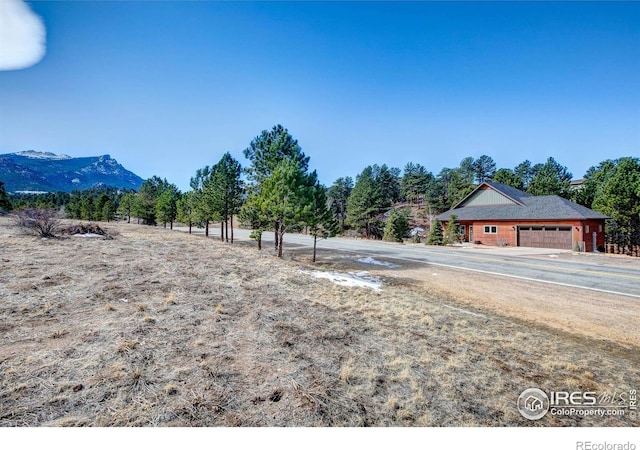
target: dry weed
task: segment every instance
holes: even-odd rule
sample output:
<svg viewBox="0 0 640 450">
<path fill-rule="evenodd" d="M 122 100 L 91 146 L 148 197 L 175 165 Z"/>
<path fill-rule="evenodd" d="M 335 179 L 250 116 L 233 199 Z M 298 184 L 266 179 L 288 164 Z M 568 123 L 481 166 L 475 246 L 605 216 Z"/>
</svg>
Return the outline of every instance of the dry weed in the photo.
<svg viewBox="0 0 640 450">
<path fill-rule="evenodd" d="M 640 377 L 640 359 L 637 346 L 593 339 L 576 329 L 561 331 L 481 309 L 488 319 L 447 308 L 443 304 L 475 309 L 454 293 L 415 281 L 420 278 L 382 268 L 376 275 L 400 274 L 379 293 L 334 285 L 325 280 L 303 279 L 298 271 L 308 269 L 306 255 L 282 261 L 241 242 L 230 246 L 211 239 L 132 224 L 109 224 L 119 238 L 112 240 L 65 239 L 45 242 L 10 232 L 5 219 L 0 218 L 0 250 L 6 263 L 0 273 L 0 374 L 0 426 L 576 426 L 633 426 L 626 417 L 578 419 L 547 417 L 533 424 L 520 416 L 513 401 L 525 387 L 537 386 L 547 389 L 629 390 Z M 358 263 L 321 252 L 320 259 L 328 270 L 362 270 Z"/>
</svg>

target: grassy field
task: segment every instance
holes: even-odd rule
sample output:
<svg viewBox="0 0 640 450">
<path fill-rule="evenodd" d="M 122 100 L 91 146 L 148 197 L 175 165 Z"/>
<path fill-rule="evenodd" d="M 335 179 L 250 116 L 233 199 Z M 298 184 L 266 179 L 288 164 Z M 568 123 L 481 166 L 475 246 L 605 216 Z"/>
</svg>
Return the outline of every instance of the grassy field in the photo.
<svg viewBox="0 0 640 450">
<path fill-rule="evenodd" d="M 282 261 L 245 243 L 223 244 L 216 240 L 130 224 L 102 224 L 113 233 L 113 240 L 73 237 L 45 240 L 21 234 L 6 217 L 0 220 L 0 426 L 571 426 L 633 426 L 639 423 L 626 417 L 588 418 L 546 416 L 535 423 L 522 418 L 514 405 L 523 389 L 619 391 L 639 387 L 640 355 L 633 340 L 582 332 L 578 329 L 549 326 L 473 302 L 468 292 L 458 298 L 454 283 L 465 284 L 453 271 L 448 283 L 398 269 L 368 267 L 347 258 L 320 252 L 319 264 L 309 264 L 309 250 L 289 249 Z M 385 285 L 379 293 L 367 288 L 343 287 L 301 272 L 310 270 L 368 270 L 384 279 Z"/>
</svg>

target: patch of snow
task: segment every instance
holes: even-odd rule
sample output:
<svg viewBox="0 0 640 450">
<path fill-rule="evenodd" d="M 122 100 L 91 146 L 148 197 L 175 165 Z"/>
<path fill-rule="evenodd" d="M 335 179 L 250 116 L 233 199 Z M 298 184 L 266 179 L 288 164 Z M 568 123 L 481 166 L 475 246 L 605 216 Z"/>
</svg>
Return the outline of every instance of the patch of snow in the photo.
<svg viewBox="0 0 640 450">
<path fill-rule="evenodd" d="M 446 307 L 446 308 L 460 312 L 478 317 L 486 318 L 488 317 L 482 314 L 478 313 L 477 313 L 463 309 L 444 304 L 442 306 Z"/>
<path fill-rule="evenodd" d="M 356 260 L 361 263 L 370 264 L 384 266 L 390 268 L 398 268 L 402 266 L 388 262 L 380 261 L 370 257 L 366 257 L 364 258 L 360 258 Z"/>
<path fill-rule="evenodd" d="M 71 236 L 77 237 L 96 238 L 96 237 L 101 238 L 105 237 L 104 236 L 99 234 L 93 233 L 86 233 L 84 234 L 74 234 Z"/>
<path fill-rule="evenodd" d="M 41 159 L 60 160 L 71 159 L 71 157 L 65 154 L 57 155 L 53 153 L 49 152 L 40 152 L 32 150 L 27 151 L 15 152 L 16 155 L 25 157 L 33 159 Z"/>
<path fill-rule="evenodd" d="M 366 287 L 377 291 L 381 291 L 382 281 L 377 277 L 368 275 L 367 271 L 345 273 L 314 271 L 299 271 L 299 272 L 318 278 L 325 278 L 336 284 L 347 287 Z"/>
<path fill-rule="evenodd" d="M 558 258 L 558 255 L 551 254 L 550 256 L 549 254 L 549 257 L 554 258 Z"/>
</svg>

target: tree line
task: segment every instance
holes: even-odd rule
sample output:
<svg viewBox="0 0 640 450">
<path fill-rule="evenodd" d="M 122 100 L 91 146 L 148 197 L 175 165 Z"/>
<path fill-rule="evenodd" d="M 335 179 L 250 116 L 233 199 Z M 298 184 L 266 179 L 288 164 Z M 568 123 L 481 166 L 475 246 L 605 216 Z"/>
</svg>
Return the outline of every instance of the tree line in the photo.
<svg viewBox="0 0 640 450">
<path fill-rule="evenodd" d="M 253 139 L 243 153 L 250 164 L 245 168 L 227 152 L 216 164 L 198 169 L 190 181 L 190 189 L 184 193 L 165 179 L 155 176 L 145 181 L 137 192 L 105 189 L 80 192 L 11 197 L 8 206 L 16 208 L 37 206 L 64 207 L 67 217 L 85 220 L 112 220 L 118 217 L 150 225 L 182 223 L 190 228 L 202 226 L 209 237 L 211 223 L 220 223 L 220 240 L 233 243 L 234 217 L 253 231 L 251 235 L 261 249 L 263 232 L 273 231 L 275 252 L 280 257 L 285 233 L 303 230 L 314 236 L 314 241 L 340 233 L 358 234 L 367 238 L 400 241 L 408 236 L 409 211 L 398 206 L 418 206 L 424 218 L 429 219 L 457 204 L 481 182 L 490 181 L 506 184 L 534 195 L 558 195 L 612 217 L 607 223 L 607 236 L 610 241 L 629 250 L 640 243 L 640 161 L 631 157 L 604 161 L 588 170 L 582 186 L 576 189 L 571 187 L 572 173 L 552 157 L 535 164 L 526 160 L 512 168 L 498 168 L 492 156 L 466 157 L 454 168 L 445 167 L 435 174 L 419 163 L 409 162 L 402 169 L 375 164 L 366 167 L 353 180 L 350 176 L 340 177 L 327 188 L 320 183 L 316 172 L 309 170 L 309 157 L 305 155 L 297 140 L 280 124 Z"/>
</svg>

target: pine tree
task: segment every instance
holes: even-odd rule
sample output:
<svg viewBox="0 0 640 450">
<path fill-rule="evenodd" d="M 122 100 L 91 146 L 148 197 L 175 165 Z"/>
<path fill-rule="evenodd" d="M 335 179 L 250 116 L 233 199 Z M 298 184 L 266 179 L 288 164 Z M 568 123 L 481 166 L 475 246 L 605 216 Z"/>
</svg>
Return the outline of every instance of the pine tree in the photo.
<svg viewBox="0 0 640 450">
<path fill-rule="evenodd" d="M 535 168 L 536 173 L 528 186 L 527 190 L 530 194 L 539 196 L 544 195 L 558 195 L 567 198 L 571 196 L 570 187 L 570 183 L 572 176 L 568 169 L 557 162 L 553 157 L 548 157 L 546 163 Z"/>
<path fill-rule="evenodd" d="M 128 192 L 121 196 L 118 211 L 121 214 L 126 215 L 128 224 L 129 222 L 130 224 L 132 211 L 134 207 L 135 195 L 133 192 Z"/>
<path fill-rule="evenodd" d="M 181 195 L 176 204 L 177 212 L 176 220 L 184 224 L 188 225 L 189 230 L 189 234 L 191 234 L 193 225 L 199 225 L 196 209 L 195 194 L 192 190 Z"/>
<path fill-rule="evenodd" d="M 244 191 L 242 183 L 240 178 L 242 170 L 240 165 L 227 151 L 217 164 L 212 167 L 209 177 L 204 188 L 205 196 L 209 202 L 212 209 L 221 220 L 221 240 L 233 243 L 233 216 L 238 213 L 241 204 Z M 231 227 L 231 236 L 229 239 L 229 224 Z"/>
<path fill-rule="evenodd" d="M 304 224 L 313 238 L 313 253 L 312 262 L 316 262 L 316 250 L 318 237 L 324 239 L 335 236 L 339 228 L 337 220 L 334 217 L 332 212 L 327 205 L 327 201 L 326 188 L 316 181 L 310 192 L 310 202 L 305 206 L 304 219 Z M 311 176 L 315 179 L 315 174 Z"/>
<path fill-rule="evenodd" d="M 333 185 L 328 189 L 327 194 L 328 205 L 334 216 L 338 222 L 340 227 L 340 232 L 344 232 L 345 228 L 345 221 L 347 217 L 347 201 L 353 187 L 353 181 L 351 177 L 342 177 L 334 181 Z"/>
<path fill-rule="evenodd" d="M 252 230 L 250 237 L 256 241 L 260 251 L 262 248 L 262 233 L 270 228 L 272 225 L 271 219 L 268 213 L 264 207 L 262 199 L 259 193 L 254 191 L 247 199 L 242 206 L 239 213 L 239 218 L 244 225 Z"/>
<path fill-rule="evenodd" d="M 443 233 L 443 229 L 441 224 L 439 220 L 436 218 L 432 225 L 428 236 L 426 241 L 426 245 L 444 245 Z"/>
<path fill-rule="evenodd" d="M 177 203 L 180 197 L 180 192 L 176 186 L 172 184 L 168 184 L 159 195 L 156 202 L 155 209 L 156 218 L 161 222 L 166 229 L 166 223 L 170 223 L 170 229 L 173 229 L 173 223 L 176 219 L 177 215 Z"/>
<path fill-rule="evenodd" d="M 377 237 L 377 215 L 382 208 L 385 202 L 379 185 L 374 177 L 374 171 L 372 166 L 368 166 L 357 176 L 355 185 L 350 194 L 347 203 L 347 214 L 346 223 L 357 228 L 359 230 L 363 230 L 366 238 Z"/>
<path fill-rule="evenodd" d="M 5 190 L 3 181 L 0 181 L 0 212 L 5 211 L 11 210 L 12 209 L 12 205 L 8 195 Z"/>
<path fill-rule="evenodd" d="M 488 181 L 492 180 L 494 175 L 496 172 L 496 165 L 494 159 L 487 155 L 481 155 L 478 159 L 474 161 L 473 166 L 474 175 L 476 180 L 478 184 Z"/>
<path fill-rule="evenodd" d="M 142 219 L 146 225 L 156 225 L 156 205 L 162 192 L 169 187 L 168 181 L 157 176 L 154 176 L 149 179 L 145 180 L 142 184 L 136 195 L 133 208 L 136 216 Z"/>
<path fill-rule="evenodd" d="M 390 215 L 385 228 L 384 239 L 388 241 L 399 242 L 403 242 L 405 238 L 409 236 L 409 227 L 408 218 L 406 212 L 402 212 L 397 210 L 393 210 Z"/>
<path fill-rule="evenodd" d="M 194 222 L 200 222 L 205 227 L 205 237 L 209 237 L 209 223 L 215 219 L 215 212 L 211 205 L 209 196 L 205 191 L 211 176 L 211 168 L 208 166 L 205 167 L 197 170 L 195 176 L 190 179 L 190 186 L 192 190 L 192 204 L 194 208 L 194 214 L 195 218 Z"/>
<path fill-rule="evenodd" d="M 501 168 L 494 173 L 493 179 L 496 183 L 500 183 L 514 187 L 521 190 L 524 189 L 524 185 L 522 179 L 511 170 L 509 169 Z"/>
<path fill-rule="evenodd" d="M 611 221 L 608 225 L 608 234 L 618 243 L 627 248 L 627 253 L 631 254 L 635 246 L 640 245 L 640 159 L 627 157 L 619 160 L 615 168 L 605 181 L 593 203 L 596 210 L 611 217 Z"/>
<path fill-rule="evenodd" d="M 305 217 L 305 207 L 311 202 L 313 187 L 317 180 L 316 174 L 307 175 L 296 159 L 290 158 L 285 158 L 275 167 L 271 175 L 260 183 L 259 201 L 261 208 L 276 226 L 277 240 L 276 252 L 278 257 L 282 257 L 283 245 L 283 237 L 285 233 L 303 225 Z"/>
<path fill-rule="evenodd" d="M 305 156 L 297 141 L 293 137 L 282 125 L 278 124 L 269 131 L 265 130 L 250 143 L 249 147 L 244 150 L 244 156 L 251 162 L 251 166 L 246 169 L 249 180 L 253 182 L 253 188 L 262 184 L 262 182 L 270 177 L 283 160 L 288 159 L 293 160 L 298 166 L 300 171 L 306 174 L 308 167 L 309 157 Z M 273 223 L 274 235 L 274 245 L 277 251 L 279 245 L 279 237 L 278 228 L 282 225 L 276 222 Z"/>
<path fill-rule="evenodd" d="M 448 222 L 447 223 L 444 236 L 444 240 L 446 244 L 458 243 L 460 238 L 459 233 L 459 225 L 457 221 L 457 218 L 455 214 L 451 214 Z"/>
</svg>

